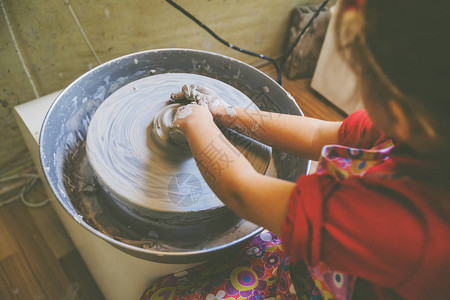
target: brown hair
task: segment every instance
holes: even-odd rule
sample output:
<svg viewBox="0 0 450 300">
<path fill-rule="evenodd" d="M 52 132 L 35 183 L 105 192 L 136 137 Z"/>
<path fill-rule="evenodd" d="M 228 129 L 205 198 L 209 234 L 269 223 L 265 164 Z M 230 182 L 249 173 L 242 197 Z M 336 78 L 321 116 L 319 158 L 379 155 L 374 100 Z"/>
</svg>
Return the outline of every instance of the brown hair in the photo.
<svg viewBox="0 0 450 300">
<path fill-rule="evenodd" d="M 337 45 L 343 56 L 360 79 L 362 87 L 366 89 L 376 99 L 385 99 L 384 106 L 390 98 L 398 101 L 411 119 L 421 124 L 427 130 L 438 133 L 445 139 L 449 140 L 450 122 L 450 43 L 449 35 L 450 25 L 450 5 L 448 1 L 439 0 L 430 2 L 414 0 L 342 0 L 339 4 L 336 20 L 336 29 Z"/>
</svg>

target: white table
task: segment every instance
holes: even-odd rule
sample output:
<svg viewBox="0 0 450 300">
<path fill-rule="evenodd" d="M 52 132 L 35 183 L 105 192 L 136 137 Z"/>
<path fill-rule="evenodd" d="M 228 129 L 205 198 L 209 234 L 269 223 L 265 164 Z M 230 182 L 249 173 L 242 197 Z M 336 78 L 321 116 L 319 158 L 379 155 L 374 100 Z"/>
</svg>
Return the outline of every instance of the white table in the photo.
<svg viewBox="0 0 450 300">
<path fill-rule="evenodd" d="M 32 158 L 48 194 L 52 199 L 51 204 L 72 240 L 106 299 L 111 300 L 138 300 L 146 287 L 158 277 L 185 269 L 192 265 L 168 264 L 162 264 L 143 260 L 122 252 L 93 234 L 84 229 L 81 225 L 74 221 L 70 216 L 54 198 L 53 193 L 47 184 L 41 168 L 38 148 L 40 131 L 45 115 L 60 91 L 53 93 L 15 107 L 15 116 Z"/>
</svg>

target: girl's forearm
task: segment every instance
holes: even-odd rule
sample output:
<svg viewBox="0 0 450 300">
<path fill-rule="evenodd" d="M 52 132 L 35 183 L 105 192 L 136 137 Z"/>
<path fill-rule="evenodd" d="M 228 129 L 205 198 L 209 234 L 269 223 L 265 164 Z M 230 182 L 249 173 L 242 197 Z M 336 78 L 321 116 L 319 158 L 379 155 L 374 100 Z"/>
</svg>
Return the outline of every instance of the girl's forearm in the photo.
<svg viewBox="0 0 450 300">
<path fill-rule="evenodd" d="M 184 133 L 189 143 L 191 151 L 206 182 L 223 203 L 241 217 L 273 231 L 277 234 L 281 234 L 281 225 L 286 213 L 289 196 L 294 186 L 294 183 L 268 177 L 256 172 L 243 154 L 238 151 L 223 135 L 212 120 L 209 124 L 191 124 Z"/>
<path fill-rule="evenodd" d="M 193 125 L 186 130 L 185 135 L 190 147 L 191 151 L 201 173 L 208 184 L 219 198 L 224 202 L 228 199 L 237 200 L 234 189 L 240 180 L 240 177 L 250 176 L 256 173 L 252 166 L 241 152 L 234 147 L 225 137 L 216 125 L 212 121 L 208 124 L 202 124 L 198 126 Z M 232 210 L 239 209 L 240 203 L 226 203 Z"/>
<path fill-rule="evenodd" d="M 291 115 L 274 113 L 241 108 L 236 109 L 236 116 L 231 117 L 225 114 L 216 116 L 216 118 L 222 125 L 233 128 L 266 144 L 294 155 L 315 160 L 319 158 L 321 150 L 324 145 L 338 143 L 338 133 L 341 122 L 331 122 L 310 118 Z"/>
</svg>

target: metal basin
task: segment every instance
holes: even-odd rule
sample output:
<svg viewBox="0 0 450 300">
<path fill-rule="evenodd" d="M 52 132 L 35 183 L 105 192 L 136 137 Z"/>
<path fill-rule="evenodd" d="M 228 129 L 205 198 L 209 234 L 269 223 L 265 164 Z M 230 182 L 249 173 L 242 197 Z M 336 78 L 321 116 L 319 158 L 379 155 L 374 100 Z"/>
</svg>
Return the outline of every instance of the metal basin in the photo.
<svg viewBox="0 0 450 300">
<path fill-rule="evenodd" d="M 86 158 L 85 143 L 88 126 L 92 116 L 101 103 L 116 90 L 129 83 L 148 76 L 166 73 L 192 73 L 207 76 L 225 82 L 247 95 L 261 110 L 299 115 L 303 114 L 290 95 L 272 79 L 258 70 L 240 61 L 221 55 L 203 51 L 183 49 L 161 49 L 136 53 L 118 58 L 96 67 L 73 82 L 55 100 L 45 118 L 41 132 L 39 149 L 42 167 L 48 182 L 57 200 L 71 217 L 88 231 L 119 249 L 134 256 L 151 261 L 167 263 L 190 263 L 209 259 L 232 247 L 237 246 L 263 230 L 261 227 L 243 220 L 213 236 L 205 236 L 201 241 L 194 244 L 184 241 L 167 243 L 152 235 L 151 230 L 143 230 L 125 218 L 121 218 L 110 204 L 110 200 L 97 183 Z M 278 177 L 287 180 L 294 181 L 301 175 L 307 173 L 310 162 L 273 149 L 272 155 Z"/>
</svg>

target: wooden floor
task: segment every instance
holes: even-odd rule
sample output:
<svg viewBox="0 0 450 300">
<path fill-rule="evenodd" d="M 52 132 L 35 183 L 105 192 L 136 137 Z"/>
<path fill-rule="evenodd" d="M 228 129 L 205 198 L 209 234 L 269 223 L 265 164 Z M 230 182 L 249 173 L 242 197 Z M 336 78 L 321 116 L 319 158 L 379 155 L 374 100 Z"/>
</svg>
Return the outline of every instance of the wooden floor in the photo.
<svg viewBox="0 0 450 300">
<path fill-rule="evenodd" d="M 0 299 L 4 300 L 15 299 L 35 300 L 46 299 L 74 300 L 78 299 L 95 300 L 104 299 L 78 252 L 74 247 L 58 218 L 50 205 L 39 208 L 28 208 L 20 201 L 16 201 L 0 208 Z M 284 87 L 296 100 L 306 116 L 314 117 L 326 120 L 342 120 L 345 115 L 309 88 L 310 79 L 292 81 L 284 79 Z M 31 199 L 37 201 L 47 198 L 44 189 L 41 184 L 37 184 L 27 196 Z M 273 71 L 271 67 L 263 67 L 262 70 L 273 77 Z"/>
<path fill-rule="evenodd" d="M 40 208 L 28 208 L 19 200 L 0 208 L 0 299 L 56 299 L 60 300 L 91 299 L 104 299 L 78 252 L 74 247 L 52 207 L 48 204 Z M 31 201 L 41 201 L 47 198 L 42 184 L 37 184 L 26 196 Z"/>
</svg>

